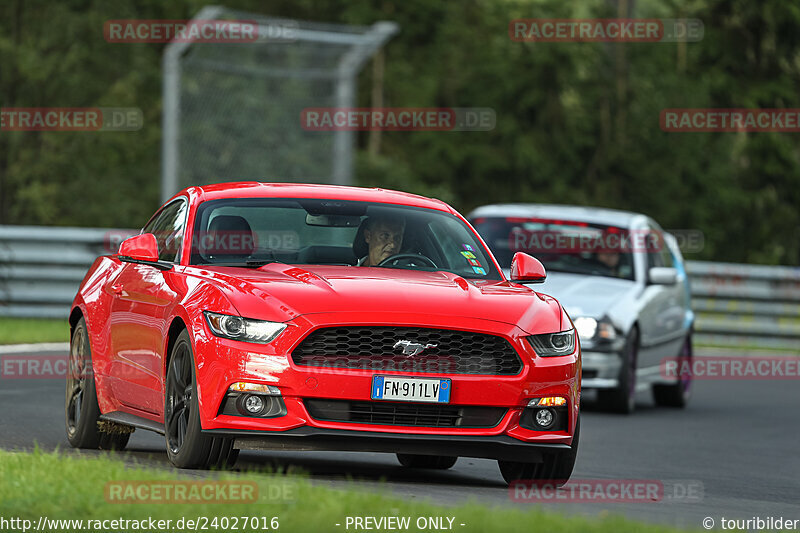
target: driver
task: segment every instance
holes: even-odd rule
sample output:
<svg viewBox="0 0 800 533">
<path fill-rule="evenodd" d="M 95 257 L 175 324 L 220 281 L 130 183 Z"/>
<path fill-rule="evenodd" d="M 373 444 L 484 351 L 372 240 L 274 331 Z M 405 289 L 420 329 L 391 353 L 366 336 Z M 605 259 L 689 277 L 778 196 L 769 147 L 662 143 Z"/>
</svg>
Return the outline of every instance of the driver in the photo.
<svg viewBox="0 0 800 533">
<path fill-rule="evenodd" d="M 613 250 L 608 250 L 606 251 L 600 251 L 596 253 L 596 261 L 606 269 L 607 269 L 609 275 L 620 278 L 626 278 L 630 279 L 631 271 L 630 263 L 624 255 L 617 251 Z"/>
<path fill-rule="evenodd" d="M 616 272 L 620 262 L 620 254 L 615 251 L 599 251 L 596 255 L 596 259 L 601 263 L 607 267 L 613 272 Z"/>
<path fill-rule="evenodd" d="M 400 217 L 392 217 L 383 215 L 371 216 L 364 221 L 364 239 L 368 247 L 368 253 L 357 262 L 358 266 L 376 266 L 386 259 L 400 252 L 405 226 L 405 220 Z"/>
</svg>

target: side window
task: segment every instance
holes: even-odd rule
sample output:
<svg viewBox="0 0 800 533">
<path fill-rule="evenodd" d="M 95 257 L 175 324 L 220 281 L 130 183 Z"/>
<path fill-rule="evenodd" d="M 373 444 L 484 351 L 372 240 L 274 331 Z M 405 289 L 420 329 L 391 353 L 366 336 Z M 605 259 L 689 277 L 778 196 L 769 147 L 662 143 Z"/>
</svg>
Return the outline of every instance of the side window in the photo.
<svg viewBox="0 0 800 533">
<path fill-rule="evenodd" d="M 664 241 L 662 230 L 652 224 L 648 223 L 645 229 L 647 236 L 646 252 L 647 258 L 647 268 L 660 267 L 666 266 L 664 263 L 664 251 L 669 254 L 666 243 Z M 655 234 L 655 239 L 651 240 L 651 234 Z"/>
<path fill-rule="evenodd" d="M 168 205 L 143 228 L 142 233 L 153 233 L 157 240 L 159 256 L 159 260 L 173 262 L 175 262 L 179 257 L 184 230 L 186 207 L 186 202 L 182 200 L 178 200 Z"/>
<path fill-rule="evenodd" d="M 654 233 L 655 237 L 652 242 L 654 243 L 652 252 L 660 257 L 654 259 L 660 264 L 654 266 L 673 267 L 674 265 L 673 256 L 666 238 L 667 233 L 657 225 L 651 222 L 648 226 L 648 231 Z"/>
<path fill-rule="evenodd" d="M 666 241 L 662 239 L 662 243 L 661 254 L 662 258 L 663 266 L 668 267 L 674 267 L 674 263 L 672 254 L 670 249 Z"/>
</svg>

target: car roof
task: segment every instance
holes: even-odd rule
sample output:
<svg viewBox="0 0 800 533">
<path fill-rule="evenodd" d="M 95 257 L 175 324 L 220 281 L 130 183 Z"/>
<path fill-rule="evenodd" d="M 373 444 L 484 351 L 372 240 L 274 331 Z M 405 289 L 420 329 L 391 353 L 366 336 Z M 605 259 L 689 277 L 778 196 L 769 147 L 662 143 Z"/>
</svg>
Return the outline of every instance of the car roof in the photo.
<svg viewBox="0 0 800 533">
<path fill-rule="evenodd" d="M 230 182 L 190 187 L 176 194 L 175 197 L 185 195 L 198 198 L 198 201 L 204 201 L 231 198 L 312 198 L 373 202 L 420 207 L 455 213 L 454 209 L 443 201 L 403 192 L 379 188 L 370 188 L 317 184 L 292 183 L 238 182 Z"/>
<path fill-rule="evenodd" d="M 478 207 L 469 214 L 468 218 L 473 219 L 483 217 L 525 217 L 575 221 L 621 227 L 629 227 L 636 221 L 647 219 L 645 214 L 607 208 L 588 207 L 582 206 L 554 204 L 521 204 L 495 204 Z"/>
</svg>

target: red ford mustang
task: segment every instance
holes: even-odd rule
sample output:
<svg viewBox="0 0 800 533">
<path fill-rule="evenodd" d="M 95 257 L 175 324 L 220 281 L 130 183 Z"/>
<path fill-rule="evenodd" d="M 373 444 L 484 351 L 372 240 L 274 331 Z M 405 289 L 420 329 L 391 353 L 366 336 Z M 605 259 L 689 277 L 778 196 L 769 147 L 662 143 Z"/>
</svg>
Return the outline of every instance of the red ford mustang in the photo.
<svg viewBox="0 0 800 533">
<path fill-rule="evenodd" d="M 460 456 L 497 459 L 505 480 L 567 480 L 573 469 L 579 438 L 580 347 L 571 320 L 557 301 L 520 283 L 543 282 L 546 273 L 538 260 L 518 252 L 508 281 L 482 240 L 460 214 L 441 201 L 394 191 L 316 185 L 237 183 L 187 188 L 164 205 L 136 236 L 123 241 L 118 254 L 98 257 L 83 280 L 71 310 L 71 360 L 66 399 L 67 436 L 73 447 L 123 449 L 134 427 L 164 433 L 168 458 L 179 468 L 231 467 L 241 449 L 288 449 L 392 452 L 407 467 L 446 469 Z"/>
</svg>

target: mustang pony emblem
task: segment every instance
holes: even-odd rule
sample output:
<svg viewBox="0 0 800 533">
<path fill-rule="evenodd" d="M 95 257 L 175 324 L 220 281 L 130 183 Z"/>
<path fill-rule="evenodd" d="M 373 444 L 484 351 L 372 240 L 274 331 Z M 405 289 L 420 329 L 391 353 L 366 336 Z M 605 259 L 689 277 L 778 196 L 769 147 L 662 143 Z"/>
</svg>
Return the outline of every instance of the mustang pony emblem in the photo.
<svg viewBox="0 0 800 533">
<path fill-rule="evenodd" d="M 394 344 L 393 348 L 403 347 L 403 355 L 410 357 L 417 355 L 426 349 L 430 348 L 437 347 L 437 344 L 425 344 L 425 345 L 406 340 L 399 340 Z"/>
<path fill-rule="evenodd" d="M 415 342 L 408 341 L 404 339 L 393 344 L 395 348 L 403 348 L 403 354 L 409 357 L 413 357 L 416 355 L 421 354 L 423 350 L 427 350 L 429 348 L 436 348 L 436 344 L 422 344 Z"/>
</svg>

